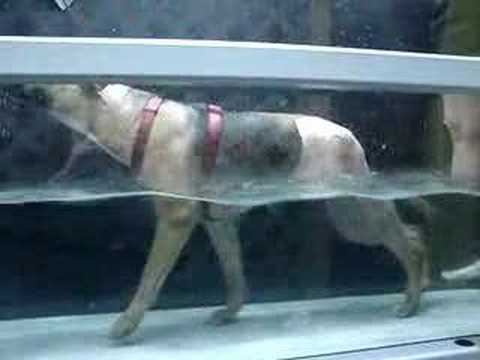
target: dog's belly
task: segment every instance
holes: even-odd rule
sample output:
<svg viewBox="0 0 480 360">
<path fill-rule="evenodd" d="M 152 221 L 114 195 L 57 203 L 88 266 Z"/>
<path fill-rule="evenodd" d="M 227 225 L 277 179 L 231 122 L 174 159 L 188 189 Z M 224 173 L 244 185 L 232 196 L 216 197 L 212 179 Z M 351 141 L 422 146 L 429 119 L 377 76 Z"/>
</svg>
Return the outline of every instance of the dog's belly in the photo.
<svg viewBox="0 0 480 360">
<path fill-rule="evenodd" d="M 212 203 L 205 203 L 203 209 L 201 220 L 205 222 L 212 221 L 220 221 L 229 220 L 235 218 L 251 209 L 251 207 L 245 206 L 231 205 L 227 205 Z"/>
</svg>

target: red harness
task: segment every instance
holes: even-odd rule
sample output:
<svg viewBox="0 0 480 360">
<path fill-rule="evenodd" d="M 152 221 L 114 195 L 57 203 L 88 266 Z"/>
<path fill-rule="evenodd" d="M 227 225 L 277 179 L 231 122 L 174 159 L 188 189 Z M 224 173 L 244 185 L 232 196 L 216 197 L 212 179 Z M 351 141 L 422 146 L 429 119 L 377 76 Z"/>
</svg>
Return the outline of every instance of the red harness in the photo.
<svg viewBox="0 0 480 360">
<path fill-rule="evenodd" d="M 148 99 L 139 116 L 139 124 L 135 140 L 133 146 L 131 160 L 131 170 L 134 175 L 138 176 L 142 168 L 146 147 L 148 143 L 151 131 L 156 117 L 164 100 L 162 97 L 154 96 Z M 206 174 L 210 174 L 213 170 L 215 166 L 220 140 L 224 126 L 224 114 L 222 108 L 216 105 L 209 104 L 207 107 L 207 129 L 204 143 L 205 149 L 202 159 L 202 166 L 203 170 Z"/>
<path fill-rule="evenodd" d="M 205 151 L 202 158 L 202 167 L 205 174 L 210 174 L 215 167 L 219 145 L 224 126 L 224 114 L 222 109 L 220 106 L 209 104 L 207 107 L 207 128 L 205 142 Z"/>
<path fill-rule="evenodd" d="M 138 176 L 141 170 L 145 153 L 146 146 L 147 146 L 154 121 L 163 102 L 163 98 L 156 96 L 154 96 L 148 99 L 142 110 L 138 120 L 139 122 L 138 128 L 132 151 L 131 160 L 131 170 L 134 175 Z"/>
</svg>

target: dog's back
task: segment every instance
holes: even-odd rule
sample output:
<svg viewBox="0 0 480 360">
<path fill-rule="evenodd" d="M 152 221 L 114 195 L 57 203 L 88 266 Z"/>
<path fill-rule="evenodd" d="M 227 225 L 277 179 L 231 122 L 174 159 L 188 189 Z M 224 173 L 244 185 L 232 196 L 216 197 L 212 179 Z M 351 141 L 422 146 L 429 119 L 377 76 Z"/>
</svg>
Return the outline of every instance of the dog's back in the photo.
<svg viewBox="0 0 480 360">
<path fill-rule="evenodd" d="M 288 174 L 298 165 L 302 151 L 302 140 L 296 124 L 294 115 L 254 112 L 227 112 L 225 116 L 225 128 L 222 137 L 216 167 L 216 172 L 237 171 L 243 175 L 259 176 Z"/>
</svg>

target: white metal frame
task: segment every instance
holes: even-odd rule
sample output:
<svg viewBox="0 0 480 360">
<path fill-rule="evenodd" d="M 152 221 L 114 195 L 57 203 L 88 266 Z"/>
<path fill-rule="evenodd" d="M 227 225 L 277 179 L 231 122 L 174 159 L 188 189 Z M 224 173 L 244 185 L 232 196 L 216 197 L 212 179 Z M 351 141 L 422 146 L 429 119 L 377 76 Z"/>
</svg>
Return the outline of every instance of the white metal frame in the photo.
<svg viewBox="0 0 480 360">
<path fill-rule="evenodd" d="M 416 53 L 283 44 L 192 40 L 87 38 L 21 37 L 0 37 L 0 83 L 41 81 L 46 82 L 98 81 L 166 84 L 183 86 L 208 85 L 279 87 L 317 89 L 380 90 L 402 91 L 414 93 L 475 92 L 480 91 L 480 58 Z"/>
</svg>

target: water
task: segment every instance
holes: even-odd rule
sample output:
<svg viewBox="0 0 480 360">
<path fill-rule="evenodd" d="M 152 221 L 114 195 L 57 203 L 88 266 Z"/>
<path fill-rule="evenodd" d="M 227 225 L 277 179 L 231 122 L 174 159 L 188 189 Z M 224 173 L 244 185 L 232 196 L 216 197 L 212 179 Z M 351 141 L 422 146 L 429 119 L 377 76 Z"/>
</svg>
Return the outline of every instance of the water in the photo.
<svg viewBox="0 0 480 360">
<path fill-rule="evenodd" d="M 454 180 L 449 176 L 430 172 L 408 172 L 385 174 L 373 173 L 367 176 L 339 176 L 330 181 L 305 182 L 267 177 L 254 179 L 243 176 L 216 177 L 200 184 L 196 190 L 189 193 L 175 192 L 168 189 L 146 189 L 128 177 L 116 174 L 108 176 L 99 176 L 87 179 L 39 184 L 32 188 L 27 185 L 15 184 L 4 186 L 0 193 L 0 204 L 14 204 L 48 202 L 60 202 L 69 203 L 129 197 L 157 196 L 165 198 L 201 201 L 218 204 L 251 207 L 291 201 L 320 200 L 342 197 L 361 197 L 382 200 L 394 200 L 435 195 L 462 194 L 472 196 L 480 196 L 480 189 L 471 183 Z"/>
</svg>

